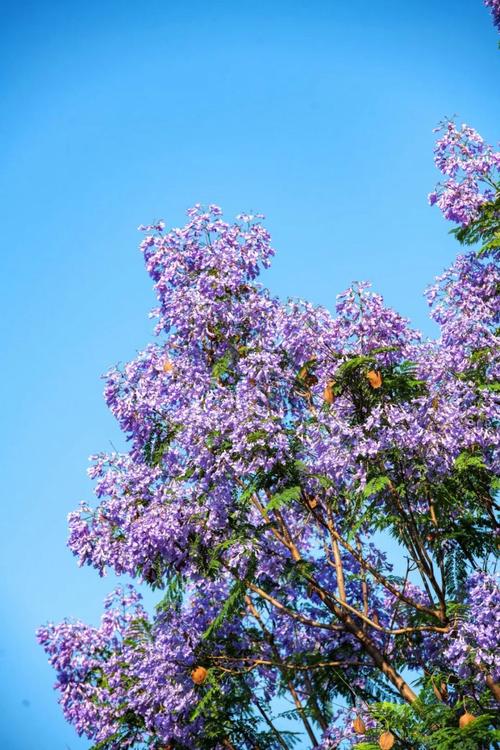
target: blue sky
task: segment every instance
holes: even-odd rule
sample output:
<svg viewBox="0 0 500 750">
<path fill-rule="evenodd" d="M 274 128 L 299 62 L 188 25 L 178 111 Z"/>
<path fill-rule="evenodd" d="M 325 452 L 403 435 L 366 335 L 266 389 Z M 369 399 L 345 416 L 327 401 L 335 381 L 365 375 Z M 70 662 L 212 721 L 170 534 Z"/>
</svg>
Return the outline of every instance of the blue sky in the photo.
<svg viewBox="0 0 500 750">
<path fill-rule="evenodd" d="M 481 0 L 383 0 L 183 3 L 178 1 L 43 2 L 3 5 L 0 31 L 2 286 L 3 391 L 0 638 L 0 747 L 4 750 L 64 750 L 90 747 L 62 719 L 51 686 L 55 678 L 33 636 L 37 624 L 71 615 L 96 623 L 104 595 L 114 584 L 87 569 L 79 570 L 65 546 L 67 513 L 92 494 L 85 472 L 87 455 L 120 443 L 120 435 L 103 402 L 100 374 L 117 361 L 125 361 L 150 340 L 152 327 L 147 315 L 154 301 L 137 247 L 137 225 L 160 218 L 177 225 L 184 221 L 184 210 L 196 202 L 221 204 L 228 218 L 245 209 L 265 212 L 279 254 L 264 281 L 280 296 L 300 296 L 329 306 L 352 279 L 370 279 L 387 300 L 427 333 L 432 333 L 421 292 L 457 251 L 445 221 L 425 201 L 437 178 L 432 162 L 433 128 L 443 116 L 456 113 L 494 143 L 499 136 L 498 57 L 495 32 Z"/>
</svg>

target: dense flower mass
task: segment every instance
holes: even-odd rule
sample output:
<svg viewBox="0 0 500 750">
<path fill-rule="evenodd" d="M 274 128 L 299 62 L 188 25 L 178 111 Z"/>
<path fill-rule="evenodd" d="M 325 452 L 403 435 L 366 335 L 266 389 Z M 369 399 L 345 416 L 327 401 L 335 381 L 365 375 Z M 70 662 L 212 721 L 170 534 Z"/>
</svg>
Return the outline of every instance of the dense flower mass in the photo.
<svg viewBox="0 0 500 750">
<path fill-rule="evenodd" d="M 95 482 L 96 508 L 86 504 L 70 515 L 70 547 L 82 564 L 126 574 L 163 592 L 156 613 L 146 614 L 134 589 L 121 590 L 108 600 L 100 627 L 71 622 L 41 628 L 38 635 L 57 672 L 63 710 L 78 732 L 94 740 L 99 748 L 288 748 L 293 740 L 276 714 L 276 700 L 288 695 L 289 711 L 302 726 L 306 743 L 323 748 L 354 747 L 360 740 L 360 726 L 373 740 L 388 723 L 375 701 L 384 696 L 402 709 L 418 699 L 400 669 L 404 663 L 432 682 L 444 707 L 471 700 L 488 714 L 499 695 L 497 649 L 499 589 L 495 579 L 480 572 L 482 563 L 494 550 L 494 475 L 498 470 L 498 266 L 494 255 L 463 254 L 427 291 L 431 314 L 441 330 L 437 339 L 427 341 L 363 282 L 338 295 L 335 314 L 304 302 L 275 300 L 256 280 L 274 252 L 260 217 L 244 216 L 229 224 L 218 207 L 193 207 L 185 227 L 166 232 L 163 223 L 146 227 L 141 248 L 160 303 L 156 310 L 158 339 L 121 370 L 113 369 L 106 377 L 105 399 L 129 441 L 129 452 L 94 456 L 90 476 Z M 442 169 L 453 178 L 473 160 L 472 175 L 486 174 L 494 157 L 471 132 L 466 156 L 448 154 L 464 136 L 449 128 L 446 145 L 437 147 Z M 389 529 L 406 552 L 408 569 L 399 571 L 375 542 L 374 532 Z M 393 712 L 392 724 L 408 719 Z"/>
<path fill-rule="evenodd" d="M 429 196 L 430 205 L 437 204 L 447 219 L 461 225 L 467 225 L 478 217 L 481 207 L 494 197 L 500 177 L 500 152 L 493 150 L 473 128 L 464 123 L 459 129 L 451 119 L 440 125 L 437 131 L 442 133 L 435 146 L 435 163 L 445 178 L 444 183 L 438 185 Z"/>
<path fill-rule="evenodd" d="M 468 608 L 467 617 L 459 623 L 457 630 L 449 640 L 449 645 L 444 654 L 445 658 L 452 664 L 458 665 L 460 676 L 478 680 L 484 672 L 488 672 L 496 682 L 500 682 L 500 586 L 497 578 L 479 571 L 470 576 L 467 582 L 467 604 Z"/>
</svg>

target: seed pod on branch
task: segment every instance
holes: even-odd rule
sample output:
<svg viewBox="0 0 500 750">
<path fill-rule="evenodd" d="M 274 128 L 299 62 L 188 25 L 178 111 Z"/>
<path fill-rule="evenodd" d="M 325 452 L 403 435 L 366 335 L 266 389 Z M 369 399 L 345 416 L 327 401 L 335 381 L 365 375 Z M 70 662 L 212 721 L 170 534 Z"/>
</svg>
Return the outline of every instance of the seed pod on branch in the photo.
<svg viewBox="0 0 500 750">
<path fill-rule="evenodd" d="M 356 734 L 365 734 L 366 732 L 366 726 L 362 718 L 358 716 L 354 719 L 352 726 L 353 730 Z"/>
<path fill-rule="evenodd" d="M 466 711 L 460 718 L 459 721 L 459 726 L 461 729 L 464 728 L 473 722 L 476 718 L 475 716 L 470 713 Z"/>
<path fill-rule="evenodd" d="M 379 389 L 382 385 L 382 377 L 380 371 L 369 370 L 366 376 L 370 384 L 373 389 Z"/>
<path fill-rule="evenodd" d="M 197 666 L 191 673 L 191 679 L 196 685 L 200 685 L 204 683 L 207 677 L 208 673 L 207 669 L 202 666 Z"/>
<path fill-rule="evenodd" d="M 378 743 L 381 750 L 389 750 L 393 747 L 395 742 L 395 738 L 393 734 L 389 731 L 384 731 L 381 735 Z"/>
<path fill-rule="evenodd" d="M 335 384 L 335 380 L 329 380 L 326 385 L 323 392 L 323 397 L 325 402 L 329 404 L 333 403 L 335 397 L 333 391 L 333 387 Z"/>
</svg>

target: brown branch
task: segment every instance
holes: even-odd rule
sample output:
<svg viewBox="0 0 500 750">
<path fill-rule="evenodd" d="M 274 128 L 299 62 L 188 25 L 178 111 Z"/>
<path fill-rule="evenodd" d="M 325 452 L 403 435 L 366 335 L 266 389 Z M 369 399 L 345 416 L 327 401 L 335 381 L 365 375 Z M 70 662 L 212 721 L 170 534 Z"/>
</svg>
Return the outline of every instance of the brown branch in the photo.
<svg viewBox="0 0 500 750">
<path fill-rule="evenodd" d="M 275 661 L 260 658 L 237 656 L 218 655 L 209 657 L 213 661 L 240 661 L 253 663 L 252 669 L 259 666 L 274 666 L 293 670 L 308 671 L 314 669 L 332 667 L 367 666 L 358 660 L 353 662 L 338 660 L 339 661 L 320 662 L 304 665 L 295 664 L 281 660 Z M 222 666 L 217 665 L 217 668 L 224 669 Z"/>
<path fill-rule="evenodd" d="M 304 577 L 330 610 L 343 624 L 346 630 L 354 636 L 373 660 L 377 666 L 387 678 L 398 690 L 403 698 L 410 703 L 414 703 L 418 697 L 406 682 L 382 653 L 375 644 L 351 616 L 322 588 L 312 576 L 304 574 Z M 284 539 L 281 540 L 290 551 L 293 559 L 297 562 L 303 560 L 283 519 L 281 518 Z M 288 611 L 282 604 L 254 584 L 249 584 L 249 588 L 283 611 Z M 289 610 L 295 619 L 303 621 L 307 619 Z"/>
<path fill-rule="evenodd" d="M 488 673 L 485 678 L 486 685 L 490 690 L 495 698 L 496 702 L 500 702 L 500 685 L 494 681 L 493 677 Z"/>
<path fill-rule="evenodd" d="M 312 627 L 321 628 L 336 631 L 340 629 L 338 625 L 312 620 L 295 611 L 290 609 L 255 584 L 249 582 L 248 587 L 262 598 L 269 602 L 276 608 L 288 616 L 303 623 Z"/>
<path fill-rule="evenodd" d="M 330 610 L 344 625 L 345 629 L 353 635 L 371 657 L 377 666 L 389 680 L 398 690 L 403 698 L 411 704 L 417 700 L 417 696 L 414 692 L 379 649 L 371 639 L 357 623 L 344 609 L 341 603 L 324 590 L 311 575 L 304 574 L 305 579 Z M 303 560 L 295 545 L 291 556 L 298 561 Z M 355 611 L 358 617 L 362 614 Z"/>
<path fill-rule="evenodd" d="M 393 629 L 387 628 L 383 626 L 366 616 L 357 609 L 334 595 L 328 595 L 342 607 L 346 609 L 361 619 L 361 620 L 375 629 L 388 635 L 397 635 L 406 633 L 421 632 L 423 631 L 449 633 L 450 627 L 448 626 L 441 627 L 435 626 L 411 626 L 403 628 Z"/>
<path fill-rule="evenodd" d="M 425 606 L 415 601 L 401 591 L 361 556 L 330 524 L 328 524 L 330 532 L 337 540 L 357 561 L 368 572 L 391 593 L 415 609 L 426 613 L 440 619 L 440 611 L 436 609 Z"/>
<path fill-rule="evenodd" d="M 366 616 L 368 616 L 369 608 L 369 603 L 368 584 L 366 574 L 366 569 L 363 567 L 361 567 L 361 582 L 363 605 L 363 611 Z M 361 552 L 362 548 L 361 541 L 357 535 L 356 542 L 358 555 L 361 556 Z"/>
<path fill-rule="evenodd" d="M 398 613 L 399 605 L 401 600 L 398 599 L 394 607 L 389 628 L 391 630 L 393 629 Z M 403 581 L 403 590 L 405 590 L 408 579 L 410 571 L 410 562 L 408 557 L 407 559 L 407 563 L 405 577 Z M 387 653 L 387 649 L 390 641 L 390 637 L 385 639 L 384 648 L 384 654 Z"/>
<path fill-rule="evenodd" d="M 339 594 L 339 599 L 342 603 L 346 603 L 346 595 L 344 575 L 342 563 L 338 542 L 336 539 L 332 539 L 332 547 L 334 558 L 337 581 L 337 585 Z"/>
<path fill-rule="evenodd" d="M 250 499 L 253 505 L 258 511 L 268 526 L 271 532 L 284 546 L 288 547 L 287 540 L 283 538 L 276 528 L 260 499 L 257 493 L 255 492 L 251 495 Z M 241 489 L 245 490 L 246 488 L 244 482 L 238 477 L 234 477 L 234 479 Z"/>
<path fill-rule="evenodd" d="M 394 499 L 396 507 L 406 524 L 411 542 L 413 547 L 413 551 L 422 576 L 423 582 L 427 590 L 427 583 L 425 576 L 428 578 L 439 600 L 440 618 L 442 622 L 446 621 L 446 601 L 442 590 L 435 577 L 433 564 L 427 553 L 425 547 L 421 542 L 420 536 L 413 512 L 409 503 L 408 504 L 407 513 L 403 506 L 398 492 L 392 481 L 389 479 L 389 488 Z M 382 468 L 385 472 L 385 467 L 382 465 Z"/>
</svg>

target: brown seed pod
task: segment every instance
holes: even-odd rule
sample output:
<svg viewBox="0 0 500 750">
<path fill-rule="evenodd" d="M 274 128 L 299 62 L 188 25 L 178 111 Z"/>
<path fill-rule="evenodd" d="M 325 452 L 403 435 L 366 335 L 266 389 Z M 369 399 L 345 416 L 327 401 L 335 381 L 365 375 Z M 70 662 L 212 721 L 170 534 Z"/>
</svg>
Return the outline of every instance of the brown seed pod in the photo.
<svg viewBox="0 0 500 750">
<path fill-rule="evenodd" d="M 314 497 L 308 497 L 306 503 L 307 501 L 307 504 L 310 509 L 314 509 L 318 504 L 318 500 Z"/>
<path fill-rule="evenodd" d="M 389 750 L 393 747 L 395 742 L 395 738 L 393 734 L 389 731 L 384 731 L 381 735 L 378 743 L 381 750 Z"/>
<path fill-rule="evenodd" d="M 354 719 L 354 720 L 352 724 L 353 731 L 357 734 L 365 734 L 366 732 L 366 726 L 362 718 L 358 716 Z"/>
<path fill-rule="evenodd" d="M 333 390 L 333 386 L 335 385 L 335 380 L 329 380 L 326 384 L 323 393 L 323 398 L 326 403 L 332 404 L 335 398 Z"/>
<path fill-rule="evenodd" d="M 380 371 L 369 370 L 366 376 L 372 388 L 377 389 L 382 386 L 382 377 Z"/>
<path fill-rule="evenodd" d="M 207 669 L 202 666 L 197 666 L 191 673 L 191 678 L 196 685 L 200 685 L 204 683 L 207 677 L 208 673 Z"/>
<path fill-rule="evenodd" d="M 470 713 L 466 711 L 460 718 L 459 721 L 459 726 L 461 729 L 467 726 L 471 723 L 476 719 L 476 717 Z"/>
</svg>

